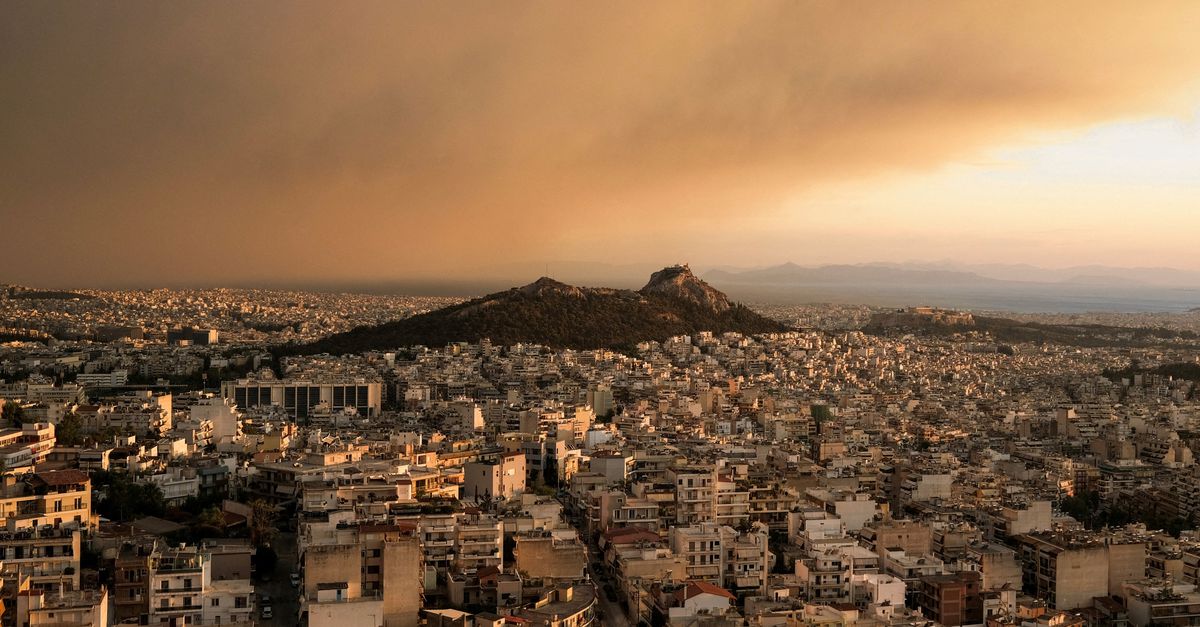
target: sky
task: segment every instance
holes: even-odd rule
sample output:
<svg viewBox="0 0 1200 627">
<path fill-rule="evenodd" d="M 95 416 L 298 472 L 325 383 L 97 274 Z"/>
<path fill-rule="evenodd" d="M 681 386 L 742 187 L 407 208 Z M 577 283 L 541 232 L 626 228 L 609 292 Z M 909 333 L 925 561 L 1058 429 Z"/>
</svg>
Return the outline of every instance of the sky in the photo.
<svg viewBox="0 0 1200 627">
<path fill-rule="evenodd" d="M 1200 3 L 1192 2 L 633 2 L 218 2 L 5 2 L 0 12 L 0 282 L 62 287 L 412 280 L 447 281 L 499 276 L 566 262 L 759 266 L 788 261 L 805 264 L 947 259 L 970 263 L 1200 267 L 1194 240 L 1200 220 Z"/>
</svg>

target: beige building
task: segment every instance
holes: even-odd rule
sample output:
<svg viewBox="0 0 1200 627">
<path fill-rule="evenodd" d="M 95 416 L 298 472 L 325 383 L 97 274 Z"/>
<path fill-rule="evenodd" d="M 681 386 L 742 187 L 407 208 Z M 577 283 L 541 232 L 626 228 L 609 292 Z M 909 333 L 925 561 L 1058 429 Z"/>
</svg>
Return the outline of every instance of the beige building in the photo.
<svg viewBox="0 0 1200 627">
<path fill-rule="evenodd" d="M 98 590 L 76 590 L 52 594 L 36 589 L 21 590 L 17 596 L 15 623 L 18 627 L 108 627 L 109 623 L 108 598 L 107 591 L 102 588 Z"/>
<path fill-rule="evenodd" d="M 5 581 L 14 585 L 18 582 L 24 582 L 36 590 L 43 590 L 56 593 L 63 590 L 78 590 L 80 586 L 81 532 L 78 528 L 54 527 L 38 527 L 20 531 L 0 532 L 0 573 Z"/>
<path fill-rule="evenodd" d="M 44 462 L 56 445 L 55 426 L 47 422 L 24 423 L 20 429 L 0 429 L 0 468 L 12 469 L 36 465 Z"/>
<path fill-rule="evenodd" d="M 763 525 L 755 523 L 753 531 L 741 533 L 731 528 L 710 523 L 671 528 L 670 542 L 672 551 L 685 561 L 688 580 L 706 581 L 732 591 L 750 594 L 765 594 L 770 558 L 767 528 Z"/>
<path fill-rule="evenodd" d="M 564 584 L 547 592 L 530 607 L 523 609 L 515 615 L 523 620 L 532 627 L 588 627 L 596 623 L 595 613 L 596 591 L 591 584 Z"/>
<path fill-rule="evenodd" d="M 308 613 L 310 625 L 379 625 L 385 627 L 414 627 L 419 624 L 419 615 L 422 603 L 422 553 L 415 528 L 381 524 L 363 524 L 328 538 L 322 538 L 305 548 L 303 556 L 304 572 L 302 611 Z M 358 615 L 364 622 L 346 622 Z"/>
<path fill-rule="evenodd" d="M 455 552 L 454 569 L 458 571 L 473 571 L 490 566 L 502 568 L 504 562 L 503 557 L 504 535 L 503 522 L 497 517 L 470 510 L 457 517 L 455 529 Z"/>
<path fill-rule="evenodd" d="M 564 534 L 547 531 L 531 531 L 517 534 L 515 554 L 517 571 L 521 574 L 523 579 L 554 580 L 564 580 L 573 581 L 583 579 L 587 563 L 587 549 L 572 529 L 566 529 Z"/>
<path fill-rule="evenodd" d="M 156 437 L 165 435 L 173 426 L 173 397 L 170 393 L 158 394 L 147 391 L 117 397 L 100 405 L 81 405 L 75 409 L 80 419 L 81 430 L 86 433 L 95 433 L 106 430 L 112 430 L 122 434 L 134 434 L 140 436 L 149 434 Z"/>
<path fill-rule="evenodd" d="M 1123 582 L 1142 580 L 1145 575 L 1147 547 L 1144 541 L 1086 533 L 1072 535 L 1048 533 L 1017 535 L 1015 539 L 1019 549 L 1025 583 L 1033 582 L 1035 597 L 1043 599 L 1054 609 L 1073 609 L 1091 606 L 1094 597 L 1119 596 L 1125 593 Z"/>
<path fill-rule="evenodd" d="M 64 526 L 70 528 L 94 529 L 98 522 L 92 513 L 91 481 L 87 474 L 77 470 L 64 470 L 30 473 L 22 475 L 6 474 L 0 477 L 0 527 L 8 531 L 18 531 L 43 526 Z"/>
<path fill-rule="evenodd" d="M 518 452 L 503 453 L 497 460 L 470 462 L 464 465 L 462 494 L 464 499 L 470 500 L 499 499 L 507 500 L 524 492 L 526 484 L 526 463 L 525 454 Z"/>
<path fill-rule="evenodd" d="M 909 554 L 923 555 L 932 552 L 932 531 L 929 525 L 917 521 L 905 520 L 887 520 L 869 523 L 859 531 L 859 536 L 867 547 L 881 554 L 889 549 L 900 549 Z"/>
</svg>

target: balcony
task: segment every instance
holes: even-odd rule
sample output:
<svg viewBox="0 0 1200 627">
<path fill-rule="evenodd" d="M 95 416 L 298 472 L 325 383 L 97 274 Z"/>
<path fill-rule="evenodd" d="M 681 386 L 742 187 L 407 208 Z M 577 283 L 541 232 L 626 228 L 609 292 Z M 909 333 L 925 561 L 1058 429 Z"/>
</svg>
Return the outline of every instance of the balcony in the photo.
<svg viewBox="0 0 1200 627">
<path fill-rule="evenodd" d="M 153 614 L 160 614 L 180 612 L 193 612 L 202 610 L 202 606 L 198 604 L 190 604 L 188 605 L 182 605 L 163 607 L 161 606 L 153 608 Z"/>
</svg>

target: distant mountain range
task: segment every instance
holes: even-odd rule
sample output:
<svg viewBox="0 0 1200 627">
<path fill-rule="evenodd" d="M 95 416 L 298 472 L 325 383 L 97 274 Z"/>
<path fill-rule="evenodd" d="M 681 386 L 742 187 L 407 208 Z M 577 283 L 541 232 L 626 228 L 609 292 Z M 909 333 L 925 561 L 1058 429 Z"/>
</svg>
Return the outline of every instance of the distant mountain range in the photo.
<svg viewBox="0 0 1200 627">
<path fill-rule="evenodd" d="M 1039 283 L 1200 288 L 1200 273 L 1169 268 L 1123 268 L 1093 265 L 1054 269 L 1018 264 L 890 263 L 877 263 L 805 266 L 789 263 L 764 268 L 739 270 L 715 269 L 703 275 L 708 280 L 738 282 L 793 282 L 802 281 L 838 283 L 848 281 L 864 281 L 868 282 L 901 280 L 916 283 Z"/>
<path fill-rule="evenodd" d="M 895 264 L 883 263 L 807 267 L 790 263 L 764 268 L 740 270 L 720 269 L 703 274 L 707 281 L 743 300 L 770 302 L 834 302 L 894 306 L 929 304 L 952 308 L 1028 311 L 1186 311 L 1200 304 L 1200 273 L 1167 268 L 1119 268 L 1100 266 L 1081 266 L 1054 270 L 1022 265 Z"/>
<path fill-rule="evenodd" d="M 1087 264 L 1064 268 L 1045 268 L 1027 264 L 965 264 L 941 260 L 937 262 L 874 263 L 806 266 L 791 263 L 768 267 L 708 266 L 698 274 L 718 289 L 743 302 L 788 304 L 836 303 L 902 307 L 922 304 L 961 309 L 1030 312 L 1183 312 L 1200 307 L 1200 272 L 1162 267 L 1125 268 Z M 559 262 L 499 264 L 470 279 L 405 280 L 264 285 L 281 289 L 394 294 L 456 296 L 497 292 L 514 283 L 512 277 L 551 273 L 568 283 L 579 285 L 604 285 L 634 289 L 657 267 L 639 263 Z"/>
<path fill-rule="evenodd" d="M 662 340 L 675 335 L 707 331 L 718 333 L 733 331 L 749 334 L 783 331 L 788 328 L 733 301 L 695 276 L 686 265 L 669 267 L 654 273 L 640 290 L 576 287 L 545 277 L 528 284 L 413 317 L 374 326 L 362 327 L 295 348 L 294 352 L 340 354 L 417 345 L 438 346 L 461 341 L 474 342 L 487 337 L 498 344 L 537 343 L 559 348 L 628 348 L 647 340 Z"/>
</svg>

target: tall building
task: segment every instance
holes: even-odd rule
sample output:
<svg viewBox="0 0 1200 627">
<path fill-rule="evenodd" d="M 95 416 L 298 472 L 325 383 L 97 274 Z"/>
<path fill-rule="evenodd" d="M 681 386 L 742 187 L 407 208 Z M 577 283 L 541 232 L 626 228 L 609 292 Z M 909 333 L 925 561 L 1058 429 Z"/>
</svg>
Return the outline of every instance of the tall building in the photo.
<svg viewBox="0 0 1200 627">
<path fill-rule="evenodd" d="M 75 590 L 50 594 L 40 589 L 28 588 L 18 591 L 14 624 L 18 627 L 107 627 L 109 623 L 109 599 L 107 591 L 103 588 L 96 590 Z"/>
<path fill-rule="evenodd" d="M 155 544 L 153 540 L 138 539 L 125 542 L 115 549 L 112 571 L 113 575 L 112 596 L 111 603 L 114 609 L 113 613 L 115 622 L 120 623 L 127 620 L 148 621 L 149 615 L 149 599 L 151 559 L 155 553 Z"/>
<path fill-rule="evenodd" d="M 235 576 L 223 568 L 215 577 L 214 554 L 212 549 L 182 545 L 176 548 L 161 548 L 152 554 L 149 561 L 148 600 L 149 624 L 198 624 L 207 625 L 254 624 L 253 586 L 251 582 L 247 553 L 245 567 Z"/>
<path fill-rule="evenodd" d="M 1119 596 L 1124 593 L 1122 582 L 1144 579 L 1147 553 L 1146 543 L 1137 539 L 1086 533 L 1069 534 L 1039 533 L 1019 535 L 1014 538 L 1019 550 L 1022 563 L 1023 585 L 1025 592 L 1045 600 L 1050 607 L 1057 609 L 1073 609 L 1091 606 L 1093 597 Z"/>
<path fill-rule="evenodd" d="M 236 403 L 228 398 L 206 398 L 195 403 L 189 408 L 191 420 L 198 423 L 205 421 L 210 421 L 212 425 L 212 441 L 216 446 L 229 445 L 241 438 L 240 417 Z"/>
<path fill-rule="evenodd" d="M 524 492 L 526 485 L 525 453 L 503 453 L 499 458 L 493 461 L 470 462 L 463 466 L 463 498 L 471 500 L 488 499 L 509 499 Z"/>
<path fill-rule="evenodd" d="M 705 581 L 736 593 L 751 594 L 765 594 L 770 560 L 767 528 L 756 523 L 751 531 L 742 534 L 731 528 L 710 523 L 688 526 L 678 526 L 671 528 L 670 543 L 674 554 L 683 557 L 686 564 L 687 579 Z"/>
<path fill-rule="evenodd" d="M 167 336 L 167 344 L 213 345 L 218 343 L 219 335 L 217 330 L 209 329 L 187 328 L 168 329 Z"/>
<path fill-rule="evenodd" d="M 247 409 L 263 406 L 279 406 L 295 418 L 306 418 L 313 414 L 314 409 L 322 405 L 335 412 L 351 409 L 363 416 L 376 417 L 381 410 L 383 382 L 362 377 L 342 377 L 335 374 L 324 376 L 279 379 L 263 378 L 250 378 L 222 382 L 222 396 L 233 401 L 238 407 Z"/>
<path fill-rule="evenodd" d="M 0 527 L 8 531 L 21 531 L 48 526 L 72 529 L 96 529 L 97 520 L 92 513 L 91 481 L 88 475 L 78 470 L 64 470 L 30 473 L 20 476 L 6 474 L 0 477 Z"/>
<path fill-rule="evenodd" d="M 79 528 L 54 527 L 46 526 L 17 531 L 0 531 L 0 573 L 6 582 L 16 585 L 26 581 L 33 589 L 52 591 L 75 590 L 80 589 L 81 545 L 81 532 Z"/>
<path fill-rule="evenodd" d="M 341 627 L 347 625 L 386 627 L 414 627 L 419 624 L 419 616 L 422 603 L 422 552 L 415 528 L 397 525 L 377 524 L 361 524 L 320 539 L 305 548 L 303 555 L 304 573 L 301 603 L 302 611 L 307 613 L 309 627 Z"/>
<path fill-rule="evenodd" d="M 0 429 L 0 468 L 11 469 L 35 465 L 44 462 L 56 444 L 55 426 L 47 422 L 32 422 L 23 424 L 20 429 Z"/>
</svg>

